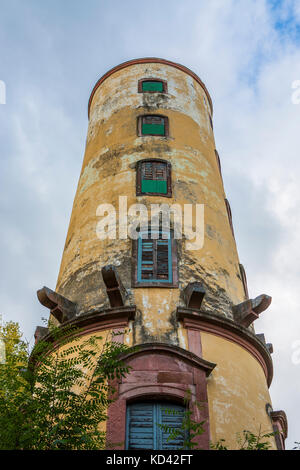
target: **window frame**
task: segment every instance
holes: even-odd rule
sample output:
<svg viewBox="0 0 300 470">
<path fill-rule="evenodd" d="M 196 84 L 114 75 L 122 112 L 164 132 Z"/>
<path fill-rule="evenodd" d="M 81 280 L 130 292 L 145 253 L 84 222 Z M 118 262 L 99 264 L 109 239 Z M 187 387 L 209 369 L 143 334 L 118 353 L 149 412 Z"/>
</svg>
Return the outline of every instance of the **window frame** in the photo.
<svg viewBox="0 0 300 470">
<path fill-rule="evenodd" d="M 167 116 L 159 114 L 144 114 L 137 117 L 137 132 L 139 137 L 145 137 L 149 136 L 156 137 L 160 137 L 166 138 L 164 137 L 169 137 L 169 120 Z M 150 116 L 162 118 L 164 119 L 164 135 L 156 134 L 143 134 L 142 131 L 142 124 L 143 118 L 150 117 Z"/>
<path fill-rule="evenodd" d="M 136 196 L 149 196 L 172 197 L 172 179 L 171 177 L 172 167 L 170 162 L 163 159 L 155 158 L 148 159 L 143 159 L 138 161 L 136 167 Z M 142 170 L 143 164 L 148 162 L 155 163 L 155 162 L 162 163 L 166 164 L 167 184 L 167 193 L 151 192 L 142 192 Z"/>
<path fill-rule="evenodd" d="M 183 446 L 189 435 L 189 431 L 186 429 L 182 438 L 182 443 L 176 445 L 177 447 L 172 447 L 172 443 L 174 446 L 174 440 L 170 440 L 170 444 L 168 446 L 168 436 L 165 441 L 163 437 L 164 431 L 159 425 L 165 424 L 163 418 L 169 415 L 168 411 L 164 413 L 165 410 L 174 410 L 173 418 L 177 419 L 177 424 L 176 428 L 182 429 L 182 425 L 185 415 L 189 408 L 184 404 L 168 400 L 164 401 L 160 399 L 159 401 L 153 400 L 145 400 L 134 402 L 130 402 L 126 404 L 126 420 L 125 443 L 125 450 L 178 450 L 182 448 L 178 446 L 179 445 Z M 133 420 L 131 413 L 136 405 L 139 407 L 144 407 L 145 410 L 151 408 L 152 414 L 152 426 L 147 429 L 152 431 L 152 443 L 153 447 L 142 448 L 130 447 L 130 441 L 132 429 L 131 424 Z M 137 428 L 142 430 L 144 426 L 134 426 Z M 178 419 L 179 412 L 183 414 Z M 142 412 L 140 417 L 142 417 Z"/>
<path fill-rule="evenodd" d="M 159 78 L 155 78 L 151 77 L 153 78 L 144 78 L 139 80 L 138 83 L 138 93 L 165 93 L 163 94 L 168 93 L 168 90 L 167 81 L 163 80 Z M 143 82 L 161 82 L 163 86 L 163 91 L 160 92 L 160 91 L 151 90 L 145 91 L 142 89 L 143 85 Z"/>
<path fill-rule="evenodd" d="M 172 230 L 170 230 L 170 235 L 168 249 L 168 261 L 169 269 L 171 269 L 172 279 L 171 281 L 167 280 L 146 280 L 142 281 L 138 279 L 139 257 L 139 249 L 141 249 L 141 241 L 142 237 L 138 236 L 137 240 L 132 240 L 132 267 L 131 271 L 132 275 L 132 287 L 138 288 L 143 287 L 159 287 L 174 288 L 178 288 L 178 265 L 177 244 L 177 240 L 175 240 L 173 236 L 174 234 Z M 142 228 L 139 233 L 144 233 L 151 230 L 149 224 L 149 228 Z M 167 232 L 166 230 L 160 229 L 154 229 L 154 231 Z M 169 257 L 171 253 L 171 261 Z M 149 237 L 148 240 L 152 240 Z"/>
</svg>

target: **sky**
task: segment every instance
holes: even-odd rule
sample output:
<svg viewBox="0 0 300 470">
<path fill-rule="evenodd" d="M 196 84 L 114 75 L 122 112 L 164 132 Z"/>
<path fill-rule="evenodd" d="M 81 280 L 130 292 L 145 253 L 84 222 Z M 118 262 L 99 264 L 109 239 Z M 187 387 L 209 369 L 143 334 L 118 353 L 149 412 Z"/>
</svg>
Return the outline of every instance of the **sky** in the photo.
<svg viewBox="0 0 300 470">
<path fill-rule="evenodd" d="M 293 97 L 293 83 L 300 79 L 300 0 L 269 1 L 265 0 L 154 0 L 150 2 L 115 0 L 0 0 L 0 80 L 6 84 L 6 104 L 0 104 L 0 309 L 4 321 L 18 321 L 27 340 L 32 341 L 35 328 L 49 312 L 38 303 L 35 291 L 45 285 L 54 290 L 83 157 L 87 130 L 87 103 L 94 84 L 107 70 L 124 61 L 141 57 L 160 57 L 181 63 L 194 71 L 207 86 L 214 104 L 214 130 L 217 148 L 220 155 L 225 189 L 232 211 L 235 234 L 240 260 L 246 269 L 251 299 L 263 293 L 273 296 L 272 304 L 255 323 L 256 332 L 265 334 L 267 342 L 273 343 L 274 378 L 270 390 L 274 410 L 285 409 L 289 423 L 288 450 L 300 439 L 300 313 L 299 309 L 300 263 L 299 237 L 300 227 L 300 130 L 300 104 Z"/>
</svg>

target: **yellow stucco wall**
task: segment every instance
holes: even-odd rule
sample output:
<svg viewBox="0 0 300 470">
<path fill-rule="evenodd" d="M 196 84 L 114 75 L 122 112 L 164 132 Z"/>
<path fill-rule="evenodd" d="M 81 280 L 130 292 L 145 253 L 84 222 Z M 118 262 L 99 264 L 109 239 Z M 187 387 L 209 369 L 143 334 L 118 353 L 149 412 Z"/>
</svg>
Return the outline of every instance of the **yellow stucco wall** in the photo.
<svg viewBox="0 0 300 470">
<path fill-rule="evenodd" d="M 257 435 L 260 430 L 264 433 L 273 433 L 273 428 L 265 409 L 266 404 L 271 402 L 264 372 L 260 364 L 250 353 L 240 346 L 232 342 L 212 334 L 201 332 L 202 352 L 205 359 L 218 364 L 208 380 L 208 393 L 211 439 L 213 443 L 224 437 L 231 450 L 237 448 L 236 433 L 247 429 Z M 270 444 L 276 449 L 274 438 L 269 438 Z"/>
<path fill-rule="evenodd" d="M 129 301 L 137 306 L 138 311 L 135 338 L 137 342 L 158 338 L 186 347 L 174 324 L 174 311 L 177 305 L 183 305 L 179 290 L 163 288 L 131 288 L 131 240 L 98 240 L 96 233 L 96 226 L 100 219 L 96 214 L 98 204 L 109 203 L 118 209 L 119 195 L 128 196 L 128 207 L 134 203 L 143 203 L 150 209 L 151 203 L 186 204 L 204 204 L 205 235 L 203 249 L 185 251 L 185 240 L 178 240 L 179 260 L 179 286 L 181 290 L 189 282 L 200 280 L 208 286 L 204 307 L 208 310 L 217 311 L 230 317 L 232 304 L 244 300 L 244 292 L 239 273 L 239 262 L 235 243 L 229 224 L 224 201 L 225 195 L 216 159 L 214 138 L 209 119 L 210 109 L 205 91 L 191 76 L 171 66 L 163 64 L 137 64 L 113 73 L 98 87 L 92 100 L 85 155 L 74 204 L 57 284 L 57 291 L 79 304 L 82 312 L 108 304 L 100 271 L 105 264 L 115 264 L 123 282 L 130 295 Z M 136 161 L 152 157 L 164 158 L 172 164 L 173 198 L 136 196 Z M 166 115 L 169 119 L 170 137 L 137 137 L 137 117 L 145 113 Z M 138 93 L 138 80 L 147 77 L 163 78 L 168 84 L 168 94 Z"/>
</svg>

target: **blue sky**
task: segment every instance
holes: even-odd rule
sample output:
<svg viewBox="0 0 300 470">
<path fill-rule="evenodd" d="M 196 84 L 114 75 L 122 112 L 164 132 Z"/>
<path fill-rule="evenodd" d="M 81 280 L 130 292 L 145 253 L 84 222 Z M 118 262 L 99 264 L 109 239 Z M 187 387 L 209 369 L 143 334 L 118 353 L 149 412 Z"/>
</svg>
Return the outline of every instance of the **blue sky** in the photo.
<svg viewBox="0 0 300 470">
<path fill-rule="evenodd" d="M 6 105 L 0 105 L 0 216 L 0 263 L 0 310 L 5 320 L 19 321 L 27 338 L 31 339 L 36 325 L 47 315 L 36 299 L 36 290 L 45 284 L 54 289 L 83 156 L 87 127 L 87 105 L 90 93 L 97 79 L 110 68 L 126 60 L 138 57 L 155 56 L 180 62 L 195 71 L 206 84 L 214 103 L 214 124 L 216 143 L 221 159 L 226 192 L 231 204 L 240 259 L 246 268 L 251 297 L 265 293 L 273 296 L 272 305 L 256 324 L 256 331 L 265 333 L 267 341 L 273 343 L 275 375 L 271 390 L 274 408 L 286 410 L 289 420 L 289 447 L 300 438 L 299 420 L 300 365 L 292 362 L 293 345 L 300 337 L 299 293 L 300 269 L 299 234 L 300 106 L 291 103 L 292 82 L 300 79 L 300 2 L 295 0 L 276 1 L 256 0 L 178 0 L 152 1 L 150 6 L 142 1 L 64 0 L 1 0 L 0 12 L 0 79 L 7 83 Z"/>
</svg>

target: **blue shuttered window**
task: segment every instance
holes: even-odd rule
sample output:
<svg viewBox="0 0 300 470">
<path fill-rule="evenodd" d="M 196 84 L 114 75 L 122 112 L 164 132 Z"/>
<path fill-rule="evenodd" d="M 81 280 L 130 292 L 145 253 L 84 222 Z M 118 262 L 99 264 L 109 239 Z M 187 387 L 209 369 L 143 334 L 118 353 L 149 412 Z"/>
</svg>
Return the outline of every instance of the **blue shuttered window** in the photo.
<svg viewBox="0 0 300 470">
<path fill-rule="evenodd" d="M 159 239 L 150 239 L 152 232 L 141 232 L 138 241 L 138 254 L 137 277 L 137 281 L 141 283 L 152 281 L 162 283 L 173 283 L 172 262 L 172 241 L 170 235 L 171 234 L 167 234 L 170 238 L 164 240 L 162 237 L 163 232 L 160 231 L 158 235 Z M 149 238 L 143 238 L 147 236 Z"/>
<path fill-rule="evenodd" d="M 177 404 L 165 403 L 150 403 L 135 403 L 127 407 L 126 430 L 126 449 L 148 449 L 161 450 L 165 449 L 170 450 L 174 450 L 183 448 L 184 439 L 183 435 L 178 436 L 176 440 L 168 441 L 169 434 L 164 432 L 159 425 L 164 424 L 181 429 L 185 408 Z M 166 410 L 172 410 L 170 413 Z"/>
</svg>

